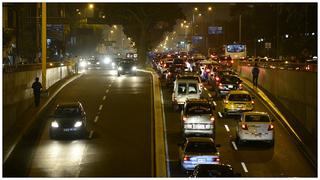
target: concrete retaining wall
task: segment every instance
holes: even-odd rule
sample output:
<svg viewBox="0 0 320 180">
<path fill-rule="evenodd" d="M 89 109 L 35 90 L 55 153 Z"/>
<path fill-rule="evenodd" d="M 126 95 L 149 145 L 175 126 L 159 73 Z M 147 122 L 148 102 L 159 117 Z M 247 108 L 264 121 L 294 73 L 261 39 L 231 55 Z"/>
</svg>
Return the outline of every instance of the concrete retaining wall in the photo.
<svg viewBox="0 0 320 180">
<path fill-rule="evenodd" d="M 290 113 L 294 115 L 299 122 L 298 123 L 305 127 L 308 132 L 312 134 L 313 137 L 317 137 L 317 73 L 290 70 L 268 69 L 260 68 L 258 83 L 262 87 L 276 98 Z M 251 71 L 252 67 L 248 66 L 238 66 L 238 71 L 241 77 L 245 77 L 251 80 L 252 76 Z"/>
<path fill-rule="evenodd" d="M 35 77 L 39 77 L 41 83 L 42 81 L 41 77 L 42 75 L 41 69 L 34 71 L 30 71 L 11 73 L 7 73 L 3 74 L 3 130 L 5 131 L 13 125 L 23 112 L 25 112 L 30 106 L 34 106 L 33 90 L 31 87 L 34 81 Z M 73 70 L 71 66 L 62 66 L 64 67 L 59 67 L 47 69 L 47 78 L 46 85 L 47 89 L 53 85 L 60 80 L 68 76 L 69 75 L 73 74 Z"/>
</svg>

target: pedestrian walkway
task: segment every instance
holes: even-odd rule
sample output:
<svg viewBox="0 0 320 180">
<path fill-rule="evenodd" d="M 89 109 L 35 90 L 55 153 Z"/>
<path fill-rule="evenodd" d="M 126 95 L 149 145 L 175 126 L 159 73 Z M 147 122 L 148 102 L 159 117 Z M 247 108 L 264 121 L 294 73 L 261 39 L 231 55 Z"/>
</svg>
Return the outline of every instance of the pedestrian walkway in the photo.
<svg viewBox="0 0 320 180">
<path fill-rule="evenodd" d="M 9 128 L 11 129 L 5 129 L 2 131 L 7 133 L 3 134 L 3 162 L 4 164 L 21 139 L 31 127 L 32 125 L 50 102 L 65 86 L 74 80 L 80 77 L 83 74 L 79 74 L 74 76 L 68 77 L 56 83 L 48 89 L 46 95 L 42 95 L 40 103 L 38 107 L 34 107 L 34 104 L 31 105 L 20 118 L 16 121 L 14 125 Z"/>
</svg>

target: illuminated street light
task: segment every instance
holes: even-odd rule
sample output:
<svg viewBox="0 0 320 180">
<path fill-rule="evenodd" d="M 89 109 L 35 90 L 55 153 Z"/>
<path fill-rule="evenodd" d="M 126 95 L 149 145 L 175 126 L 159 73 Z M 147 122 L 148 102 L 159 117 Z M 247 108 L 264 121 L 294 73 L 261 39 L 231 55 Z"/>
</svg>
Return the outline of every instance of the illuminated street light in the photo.
<svg viewBox="0 0 320 180">
<path fill-rule="evenodd" d="M 117 29 L 117 25 L 113 25 L 113 28 Z"/>
<path fill-rule="evenodd" d="M 196 11 L 198 11 L 198 8 L 196 7 L 193 9 Z"/>
<path fill-rule="evenodd" d="M 110 32 L 111 34 L 115 32 L 113 31 L 112 29 Z"/>
<path fill-rule="evenodd" d="M 189 25 L 186 25 L 186 28 L 189 28 Z"/>
<path fill-rule="evenodd" d="M 285 34 L 285 38 L 288 38 L 290 36 L 287 34 Z"/>
<path fill-rule="evenodd" d="M 89 4 L 89 8 L 92 9 L 94 8 L 94 5 L 93 4 Z"/>
<path fill-rule="evenodd" d="M 102 18 L 105 19 L 105 15 L 103 15 Z"/>
<path fill-rule="evenodd" d="M 199 17 L 203 15 L 201 14 L 200 12 L 198 15 Z"/>
<path fill-rule="evenodd" d="M 129 37 L 128 36 L 128 40 L 131 41 L 131 38 Z"/>
<path fill-rule="evenodd" d="M 212 7 L 208 7 L 208 11 L 211 11 L 212 9 Z"/>
<path fill-rule="evenodd" d="M 76 11 L 78 12 L 79 10 L 77 7 Z"/>
</svg>

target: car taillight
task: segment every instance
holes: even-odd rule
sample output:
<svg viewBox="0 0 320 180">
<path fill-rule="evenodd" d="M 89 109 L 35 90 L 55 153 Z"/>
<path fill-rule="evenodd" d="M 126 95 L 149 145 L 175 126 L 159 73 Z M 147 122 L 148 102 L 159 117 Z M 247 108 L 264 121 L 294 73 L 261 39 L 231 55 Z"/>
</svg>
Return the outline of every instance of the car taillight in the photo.
<svg viewBox="0 0 320 180">
<path fill-rule="evenodd" d="M 212 121 L 214 121 L 215 120 L 213 116 L 211 116 L 210 119 Z"/>
<path fill-rule="evenodd" d="M 206 69 L 206 72 L 209 73 L 210 71 L 210 69 Z"/>
<path fill-rule="evenodd" d="M 268 131 L 273 130 L 274 129 L 274 125 L 272 124 L 271 123 L 268 127 Z"/>
<path fill-rule="evenodd" d="M 212 158 L 212 160 L 216 162 L 220 162 L 220 158 Z"/>
<path fill-rule="evenodd" d="M 243 130 L 248 130 L 247 124 L 242 124 L 241 127 Z"/>
<path fill-rule="evenodd" d="M 184 156 L 183 160 L 185 161 L 189 161 L 190 160 L 190 156 Z"/>
<path fill-rule="evenodd" d="M 234 62 L 232 59 L 231 61 L 232 65 Z"/>
<path fill-rule="evenodd" d="M 215 80 L 218 81 L 221 79 L 218 77 L 216 77 Z"/>
<path fill-rule="evenodd" d="M 164 63 L 164 67 L 167 67 L 166 63 L 165 65 Z"/>
<path fill-rule="evenodd" d="M 227 104 L 228 104 L 228 100 L 225 100 L 224 103 Z"/>
<path fill-rule="evenodd" d="M 254 104 L 254 101 L 252 99 L 251 103 Z"/>
<path fill-rule="evenodd" d="M 183 116 L 183 121 L 187 121 L 185 120 L 189 119 L 185 116 Z"/>
</svg>

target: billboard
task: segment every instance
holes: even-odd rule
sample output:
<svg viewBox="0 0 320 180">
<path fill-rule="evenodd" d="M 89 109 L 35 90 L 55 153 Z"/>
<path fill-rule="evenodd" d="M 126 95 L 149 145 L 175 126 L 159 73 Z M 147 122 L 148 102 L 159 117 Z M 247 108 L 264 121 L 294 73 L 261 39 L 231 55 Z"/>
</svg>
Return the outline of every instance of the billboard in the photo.
<svg viewBox="0 0 320 180">
<path fill-rule="evenodd" d="M 209 35 L 218 34 L 223 34 L 223 28 L 220 26 L 212 26 L 208 27 L 208 33 Z"/>
<path fill-rule="evenodd" d="M 233 44 L 231 45 L 227 45 L 227 52 L 230 53 L 235 53 L 244 52 L 245 50 L 245 45 L 239 44 Z"/>
<path fill-rule="evenodd" d="M 201 43 L 201 42 L 203 39 L 203 37 L 201 36 L 192 36 L 192 42 L 193 44 L 197 44 Z"/>
</svg>

